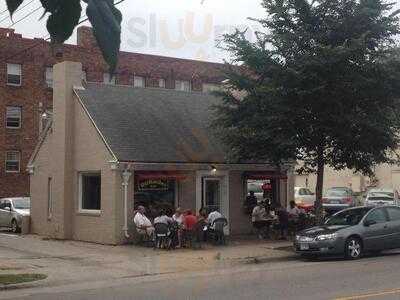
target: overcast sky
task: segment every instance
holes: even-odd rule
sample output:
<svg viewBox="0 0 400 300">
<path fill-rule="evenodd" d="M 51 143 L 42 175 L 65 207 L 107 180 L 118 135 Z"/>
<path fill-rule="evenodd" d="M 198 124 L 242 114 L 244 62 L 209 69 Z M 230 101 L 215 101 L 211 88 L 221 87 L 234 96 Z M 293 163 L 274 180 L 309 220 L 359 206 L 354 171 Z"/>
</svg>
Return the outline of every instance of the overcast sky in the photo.
<svg viewBox="0 0 400 300">
<path fill-rule="evenodd" d="M 122 28 L 122 50 L 128 51 L 195 59 L 200 59 L 212 61 L 219 61 L 224 57 L 224 53 L 215 48 L 215 41 L 221 33 L 231 30 L 235 27 L 249 27 L 249 38 L 252 38 L 252 34 L 257 28 L 257 24 L 248 20 L 247 17 L 261 17 L 265 13 L 260 4 L 262 0 L 126 0 L 118 6 L 124 17 Z M 0 0 L 0 27 L 6 27 L 10 26 L 27 37 L 46 37 L 45 19 L 39 22 L 38 20 L 43 11 L 40 9 L 27 18 L 15 25 L 11 25 L 11 21 L 4 12 L 5 6 L 5 0 Z M 27 6 L 15 14 L 14 21 L 16 22 L 40 6 L 40 0 L 24 0 L 24 4 L 20 7 Z M 75 43 L 77 37 L 73 36 L 68 42 Z"/>
</svg>

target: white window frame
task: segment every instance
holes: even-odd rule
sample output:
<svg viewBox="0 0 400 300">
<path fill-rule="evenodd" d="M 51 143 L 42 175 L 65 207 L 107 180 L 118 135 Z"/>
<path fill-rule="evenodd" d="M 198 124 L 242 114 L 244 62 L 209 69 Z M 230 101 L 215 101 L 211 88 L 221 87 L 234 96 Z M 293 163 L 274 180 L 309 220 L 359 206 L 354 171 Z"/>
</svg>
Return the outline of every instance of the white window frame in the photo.
<svg viewBox="0 0 400 300">
<path fill-rule="evenodd" d="M 21 64 L 7 63 L 7 72 L 6 81 L 7 85 L 12 86 L 21 86 L 22 84 L 22 66 Z M 10 83 L 8 80 L 8 76 L 11 75 L 19 76 L 20 80 L 19 84 L 14 83 Z M 9 70 L 13 67 L 17 67 L 19 69 L 15 74 L 11 72 L 13 71 L 11 70 Z"/>
<path fill-rule="evenodd" d="M 145 88 L 146 86 L 146 77 L 138 75 L 134 75 L 133 78 L 133 86 L 137 88 Z M 140 82 L 140 84 L 136 84 L 138 83 Z"/>
<path fill-rule="evenodd" d="M 163 78 L 159 78 L 158 83 L 158 87 L 161 88 L 166 88 L 166 80 Z"/>
<path fill-rule="evenodd" d="M 47 198 L 48 203 L 47 204 L 48 206 L 47 217 L 49 221 L 52 217 L 53 207 L 53 181 L 52 177 L 48 177 L 47 195 L 48 199 Z"/>
<path fill-rule="evenodd" d="M 103 83 L 109 85 L 116 85 L 116 75 L 113 75 L 110 80 L 110 74 L 108 73 L 103 73 Z"/>
<path fill-rule="evenodd" d="M 190 92 L 192 90 L 192 86 L 190 81 L 184 80 L 175 80 L 175 90 L 180 91 Z M 185 89 L 185 84 L 188 84 L 188 89 Z"/>
<path fill-rule="evenodd" d="M 48 88 L 52 89 L 53 87 L 53 67 L 46 67 L 45 74 L 45 79 L 47 88 Z"/>
<path fill-rule="evenodd" d="M 82 207 L 83 201 L 82 196 L 83 198 L 82 190 L 83 192 L 82 187 L 83 183 L 82 182 L 83 176 L 93 175 L 97 175 L 101 177 L 101 171 L 89 171 L 87 172 L 79 172 L 78 175 L 78 213 L 83 214 L 89 214 L 100 215 L 101 213 L 101 208 L 100 210 L 84 209 Z M 100 208 L 101 206 L 101 196 L 100 198 Z"/>
<path fill-rule="evenodd" d="M 5 121 L 5 127 L 8 129 L 21 129 L 22 125 L 22 107 L 20 106 L 14 106 L 8 105 L 10 106 L 6 106 Z M 9 108 L 18 108 L 19 110 L 19 125 L 18 127 L 8 126 L 7 123 L 8 116 L 7 115 L 7 109 Z"/>
<path fill-rule="evenodd" d="M 20 173 L 21 163 L 21 153 L 20 151 L 10 150 L 5 152 L 5 172 L 8 173 Z M 14 170 L 7 170 L 7 162 L 18 162 L 18 171 Z M 18 155 L 18 160 L 8 160 L 7 157 L 9 153 L 13 153 Z"/>
</svg>

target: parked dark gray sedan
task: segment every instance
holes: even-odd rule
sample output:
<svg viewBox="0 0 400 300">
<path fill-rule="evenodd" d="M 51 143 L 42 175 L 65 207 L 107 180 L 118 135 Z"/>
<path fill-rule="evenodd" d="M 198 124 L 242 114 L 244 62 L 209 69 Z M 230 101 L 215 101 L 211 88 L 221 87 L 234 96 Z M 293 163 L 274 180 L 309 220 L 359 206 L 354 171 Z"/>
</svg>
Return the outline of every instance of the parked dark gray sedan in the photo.
<svg viewBox="0 0 400 300">
<path fill-rule="evenodd" d="M 301 232 L 296 235 L 294 246 L 296 252 L 304 255 L 331 254 L 344 254 L 346 258 L 353 259 L 360 258 L 364 252 L 379 252 L 383 250 L 400 248 L 400 207 L 396 206 L 383 206 L 381 207 L 361 207 L 346 209 L 335 214 L 331 218 L 327 220 L 323 226 L 319 226 L 308 229 Z"/>
</svg>

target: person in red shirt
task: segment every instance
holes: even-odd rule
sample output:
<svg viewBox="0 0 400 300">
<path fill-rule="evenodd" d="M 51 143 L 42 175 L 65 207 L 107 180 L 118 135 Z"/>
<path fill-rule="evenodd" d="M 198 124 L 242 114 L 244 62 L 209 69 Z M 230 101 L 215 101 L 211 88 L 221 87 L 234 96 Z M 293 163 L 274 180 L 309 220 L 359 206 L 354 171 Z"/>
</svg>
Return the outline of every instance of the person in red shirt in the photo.
<svg viewBox="0 0 400 300">
<path fill-rule="evenodd" d="M 196 216 L 193 215 L 191 210 L 187 210 L 185 216 L 184 221 L 184 225 L 186 230 L 193 230 L 193 229 L 197 222 L 197 220 Z"/>
</svg>

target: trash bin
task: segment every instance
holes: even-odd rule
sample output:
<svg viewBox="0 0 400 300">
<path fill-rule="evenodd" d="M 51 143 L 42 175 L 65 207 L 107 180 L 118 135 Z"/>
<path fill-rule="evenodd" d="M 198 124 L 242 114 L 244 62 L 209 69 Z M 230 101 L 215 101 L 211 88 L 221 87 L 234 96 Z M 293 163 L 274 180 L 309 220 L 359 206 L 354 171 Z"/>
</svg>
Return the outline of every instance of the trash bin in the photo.
<svg viewBox="0 0 400 300">
<path fill-rule="evenodd" d="M 22 217 L 21 226 L 21 234 L 29 234 L 30 232 L 30 216 L 24 216 Z"/>
</svg>

